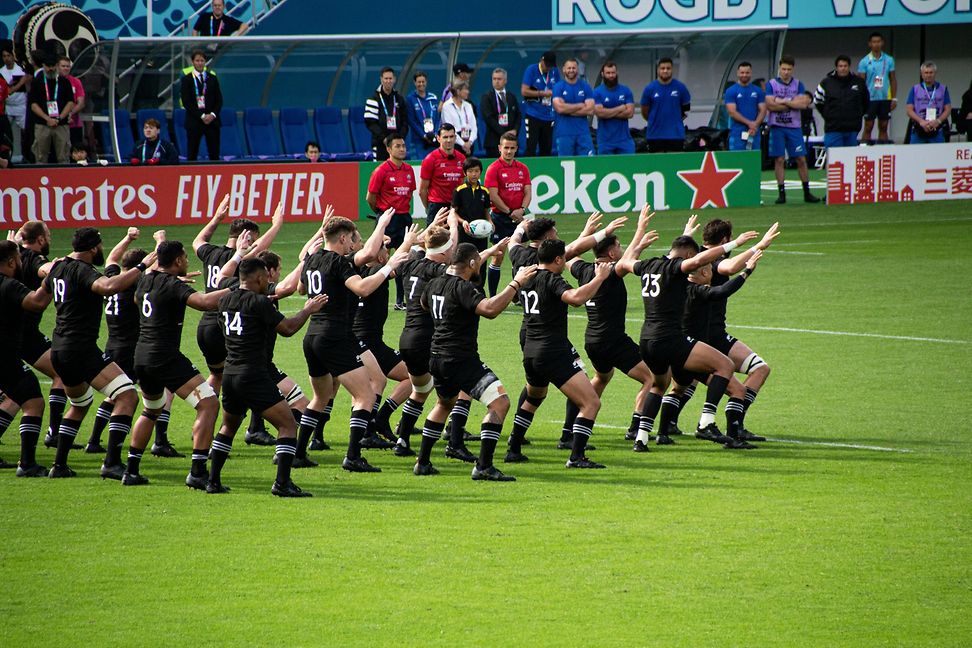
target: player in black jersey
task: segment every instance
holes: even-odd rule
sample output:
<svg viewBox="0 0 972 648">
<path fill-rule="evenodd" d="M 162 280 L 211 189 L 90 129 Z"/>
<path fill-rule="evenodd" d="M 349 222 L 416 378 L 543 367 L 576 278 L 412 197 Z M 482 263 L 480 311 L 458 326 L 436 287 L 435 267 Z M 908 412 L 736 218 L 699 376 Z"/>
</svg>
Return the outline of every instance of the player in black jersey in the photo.
<svg viewBox="0 0 972 648">
<path fill-rule="evenodd" d="M 32 292 L 22 283 L 15 278 L 21 274 L 21 256 L 17 245 L 11 241 L 1 241 L 0 246 L 0 339 L 4 340 L 0 351 L 0 388 L 13 406 L 23 412 L 20 422 L 21 452 L 16 474 L 19 477 L 40 477 L 47 474 L 46 468 L 36 463 L 35 455 L 44 409 L 44 402 L 39 383 L 35 375 L 21 358 L 24 323 L 26 312 L 42 312 L 49 300 L 40 288 Z M 14 421 L 11 417 L 7 425 Z"/>
<path fill-rule="evenodd" d="M 479 287 L 479 273 L 482 263 L 476 245 L 462 242 L 457 248 L 446 274 L 434 278 L 426 284 L 421 300 L 434 320 L 434 332 L 431 342 L 430 370 L 434 378 L 437 400 L 425 422 L 420 453 L 413 470 L 415 475 L 433 475 L 439 472 L 431 463 L 431 451 L 442 432 L 446 417 L 460 393 L 464 392 L 483 403 L 488 408 L 480 430 L 480 454 L 472 471 L 472 480 L 515 481 L 513 477 L 505 475 L 493 465 L 493 456 L 510 404 L 508 396 L 500 380 L 481 360 L 478 353 L 479 317 L 496 318 L 506 308 L 519 288 L 536 273 L 535 265 L 522 268 L 511 283 L 496 296 L 487 299 Z"/>
<path fill-rule="evenodd" d="M 132 416 L 138 401 L 134 384 L 121 368 L 98 349 L 97 344 L 103 307 L 103 297 L 127 290 L 154 261 L 157 255 L 152 251 L 134 268 L 109 279 L 94 269 L 105 261 L 101 236 L 95 228 L 83 227 L 76 231 L 72 241 L 73 253 L 53 265 L 43 284 L 46 293 L 54 301 L 57 313 L 52 345 L 52 363 L 64 383 L 70 406 L 61 423 L 55 460 L 50 472 L 49 477 L 71 477 L 76 474 L 67 465 L 67 458 L 84 417 L 94 398 L 94 387 L 115 403 L 108 427 L 108 447 L 100 475 L 104 478 L 121 479 L 124 469 L 120 458 L 121 446 L 131 427 Z"/>
<path fill-rule="evenodd" d="M 351 326 L 358 299 L 370 294 L 383 283 L 406 257 L 407 252 L 403 249 L 396 253 L 380 271 L 366 278 L 360 276 L 348 254 L 354 251 L 357 230 L 353 222 L 339 216 L 328 220 L 324 226 L 324 245 L 306 259 L 298 290 L 311 296 L 328 295 L 328 303 L 312 320 L 304 339 L 303 346 L 314 394 L 300 424 L 300 443 L 304 445 L 313 433 L 323 408 L 333 396 L 335 382 L 347 389 L 352 398 L 348 452 L 341 466 L 346 470 L 356 472 L 381 472 L 361 456 L 361 440 L 367 433 L 375 402 L 375 387 L 372 374 L 362 361 L 359 342 L 354 338 Z M 368 259 L 354 255 L 353 259 L 363 265 Z M 382 241 L 383 231 L 377 234 L 377 241 Z"/>
<path fill-rule="evenodd" d="M 619 262 L 625 269 L 641 278 L 645 317 L 641 332 L 640 348 L 642 357 L 653 374 L 653 385 L 646 399 L 634 448 L 635 452 L 646 452 L 650 435 L 664 395 L 674 378 L 680 384 L 689 384 L 696 376 L 708 382 L 705 410 L 714 412 L 728 387 L 731 399 L 741 398 L 743 393 L 730 383 L 732 364 L 726 357 L 710 346 L 684 334 L 681 325 L 687 294 L 688 274 L 741 244 L 756 237 L 756 232 L 746 232 L 726 246 L 700 253 L 698 244 L 689 236 L 681 235 L 674 240 L 668 255 L 641 261 L 630 259 Z M 730 436 L 719 439 L 728 448 L 753 447 L 738 439 L 736 409 L 734 404 L 728 414 Z M 668 429 L 666 420 L 660 420 L 659 432 Z"/>
<path fill-rule="evenodd" d="M 593 387 L 571 353 L 572 347 L 567 335 L 568 321 L 568 306 L 579 307 L 595 295 L 611 272 L 611 265 L 597 264 L 593 278 L 588 284 L 574 289 L 561 277 L 566 265 L 565 245 L 562 240 L 544 240 L 538 250 L 539 269 L 536 274 L 519 288 L 520 303 L 524 314 L 525 336 L 523 347 L 523 364 L 526 378 L 525 399 L 516 412 L 506 460 L 510 462 L 526 461 L 521 451 L 522 437 L 534 414 L 547 393 L 548 384 L 552 382 L 578 409 L 578 415 L 574 421 L 571 453 L 566 468 L 604 468 L 602 464 L 591 461 L 585 456 L 587 441 L 592 433 L 595 419 L 600 407 L 600 400 Z"/>
<path fill-rule="evenodd" d="M 206 457 L 212 438 L 218 406 L 216 394 L 189 359 L 179 351 L 186 306 L 202 311 L 215 310 L 218 300 L 228 291 L 220 290 L 200 294 L 181 279 L 188 273 L 188 259 L 184 246 L 179 241 L 162 241 L 157 248 L 158 268 L 140 278 L 133 297 L 139 312 L 139 335 L 134 354 L 134 366 L 141 390 L 144 408 L 133 429 L 126 470 L 122 478 L 122 485 L 141 485 L 149 482 L 139 471 L 141 458 L 152 434 L 155 422 L 166 402 L 166 389 L 181 398 L 197 412 L 192 432 L 193 439 L 192 468 L 186 480 L 187 486 L 202 490 L 207 484 Z"/>
<path fill-rule="evenodd" d="M 635 233 L 629 246 L 624 250 L 615 234 L 605 234 L 593 247 L 596 262 L 610 264 L 613 270 L 594 297 L 585 303 L 588 319 L 585 335 L 585 350 L 596 372 L 591 382 L 597 394 L 601 396 L 617 369 L 642 385 L 636 396 L 629 433 L 637 434 L 641 409 L 652 383 L 651 373 L 641 357 L 638 345 L 626 333 L 627 292 L 623 278 L 627 273 L 624 265 L 617 263 L 623 259 L 637 259 L 644 250 L 659 238 L 656 231 L 645 231 L 654 214 L 646 204 L 641 211 Z M 596 265 L 576 257 L 566 263 L 580 286 L 593 280 Z"/>
<path fill-rule="evenodd" d="M 278 334 L 290 337 L 300 330 L 309 317 L 323 308 L 329 299 L 325 293 L 310 298 L 296 315 L 286 319 L 266 295 L 269 285 L 269 274 L 264 263 L 258 259 L 246 258 L 239 263 L 240 287 L 223 296 L 218 303 L 219 323 L 223 328 L 227 353 L 223 377 L 222 404 L 222 425 L 212 444 L 212 467 L 207 488 L 208 493 L 224 493 L 230 490 L 221 484 L 221 471 L 231 450 L 233 439 L 247 411 L 256 410 L 278 430 L 276 447 L 277 475 L 271 489 L 272 494 L 282 497 L 306 497 L 311 495 L 295 485 L 290 476 L 296 445 L 296 422 L 282 394 L 267 371 L 270 341 Z"/>
</svg>

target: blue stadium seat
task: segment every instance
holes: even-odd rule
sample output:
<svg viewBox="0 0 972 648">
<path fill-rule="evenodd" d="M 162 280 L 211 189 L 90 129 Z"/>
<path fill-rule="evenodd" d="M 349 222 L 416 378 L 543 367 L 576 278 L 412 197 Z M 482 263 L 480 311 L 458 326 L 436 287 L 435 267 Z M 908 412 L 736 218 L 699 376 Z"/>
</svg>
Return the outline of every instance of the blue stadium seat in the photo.
<svg viewBox="0 0 972 648">
<path fill-rule="evenodd" d="M 478 135 L 473 148 L 473 155 L 481 159 L 485 157 L 484 141 L 486 133 L 486 125 L 482 116 L 477 116 L 477 121 Z"/>
<path fill-rule="evenodd" d="M 281 108 L 279 114 L 279 123 L 284 155 L 299 156 L 303 154 L 307 142 L 313 139 L 309 127 L 307 111 L 303 108 Z"/>
<path fill-rule="evenodd" d="M 525 124 L 521 118 L 521 122 L 517 133 L 518 137 L 518 149 L 521 153 L 526 150 L 526 131 Z"/>
<path fill-rule="evenodd" d="M 277 132 L 274 128 L 272 111 L 268 108 L 262 107 L 244 108 L 244 129 L 246 141 L 249 152 L 249 157 L 257 157 L 261 158 L 276 157 L 281 155 L 280 140 Z"/>
<path fill-rule="evenodd" d="M 126 156 L 134 150 L 135 140 L 133 136 L 131 115 L 127 110 L 121 109 L 116 109 L 114 113 L 116 122 L 116 128 L 118 139 L 121 158 L 115 162 L 127 162 Z M 112 140 L 110 126 L 110 122 L 101 122 L 101 129 L 102 140 L 106 153 L 113 157 Z M 108 114 L 107 111 L 103 111 L 104 116 Z"/>
<path fill-rule="evenodd" d="M 136 126 L 137 140 L 143 136 L 143 129 L 144 123 L 148 118 L 153 118 L 160 122 L 160 138 L 166 141 L 171 141 L 171 136 L 169 130 L 166 114 L 162 109 L 141 109 L 136 112 Z"/>
<path fill-rule="evenodd" d="M 187 134 L 185 128 L 185 122 L 186 112 L 184 108 L 178 108 L 173 111 L 173 128 L 175 137 L 175 141 L 181 160 L 187 160 L 188 145 Z M 208 160 L 208 150 L 206 144 L 205 137 L 200 141 L 199 159 Z M 221 149 L 225 148 L 225 144 L 221 144 Z"/>
<path fill-rule="evenodd" d="M 220 112 L 221 133 L 220 138 L 220 157 L 225 160 L 245 157 L 246 153 L 240 133 L 236 109 L 223 107 Z"/>
<path fill-rule="evenodd" d="M 354 106 L 349 108 L 348 115 L 352 146 L 353 151 L 357 153 L 372 153 L 371 140 L 371 133 L 366 127 L 363 116 L 364 110 L 363 106 Z"/>
</svg>

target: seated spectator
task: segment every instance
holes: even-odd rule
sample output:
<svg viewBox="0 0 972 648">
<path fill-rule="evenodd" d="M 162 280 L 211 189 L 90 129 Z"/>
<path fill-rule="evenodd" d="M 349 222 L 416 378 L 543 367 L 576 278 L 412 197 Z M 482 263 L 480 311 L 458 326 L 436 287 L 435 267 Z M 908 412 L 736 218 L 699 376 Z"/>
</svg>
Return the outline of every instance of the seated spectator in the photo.
<svg viewBox="0 0 972 648">
<path fill-rule="evenodd" d="M 468 82 L 460 81 L 455 84 L 452 89 L 452 95 L 449 100 L 443 103 L 441 119 L 443 124 L 452 124 L 455 128 L 457 135 L 457 144 L 467 156 L 471 156 L 478 134 L 478 129 L 476 116 L 472 104 L 467 100 L 470 92 Z"/>
<path fill-rule="evenodd" d="M 89 164 L 88 156 L 89 157 L 87 148 L 80 144 L 76 144 L 71 146 L 71 160 L 75 165 L 86 166 Z"/>
<path fill-rule="evenodd" d="M 951 112 L 951 102 L 948 88 L 936 80 L 937 65 L 933 62 L 928 61 L 920 65 L 922 81 L 911 88 L 906 101 L 907 113 L 911 120 L 912 132 L 910 144 L 941 143 L 945 141 L 943 129 Z"/>
<path fill-rule="evenodd" d="M 201 13 L 194 26 L 192 32 L 192 36 L 225 36 L 242 35 L 248 30 L 249 25 L 225 14 L 225 0 L 212 0 L 212 11 Z"/>
<path fill-rule="evenodd" d="M 314 140 L 306 142 L 304 156 L 307 161 L 312 162 L 316 162 L 320 161 L 320 145 Z"/>
<path fill-rule="evenodd" d="M 162 140 L 160 136 L 160 122 L 152 117 L 144 121 L 143 130 L 144 138 L 138 141 L 129 157 L 131 164 L 136 165 L 140 164 L 157 165 L 178 164 L 178 152 L 172 143 Z"/>
</svg>

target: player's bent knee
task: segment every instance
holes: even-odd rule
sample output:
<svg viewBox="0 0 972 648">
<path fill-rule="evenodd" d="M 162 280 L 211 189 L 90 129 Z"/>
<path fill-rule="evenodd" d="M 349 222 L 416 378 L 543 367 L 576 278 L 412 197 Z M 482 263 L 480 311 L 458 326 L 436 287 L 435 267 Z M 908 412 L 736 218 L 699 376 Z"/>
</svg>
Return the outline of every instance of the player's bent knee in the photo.
<svg viewBox="0 0 972 648">
<path fill-rule="evenodd" d="M 160 396 L 150 398 L 148 395 L 143 394 L 142 402 L 145 408 L 151 410 L 161 410 L 164 406 L 166 402 L 165 392 L 163 392 Z"/>
<path fill-rule="evenodd" d="M 134 399 L 137 403 L 137 391 L 135 386 L 131 379 L 125 374 L 121 373 L 99 390 L 107 398 L 115 402 L 129 398 Z M 129 392 L 133 393 L 129 396 L 125 395 Z"/>
<path fill-rule="evenodd" d="M 473 390 L 478 393 L 469 394 L 477 399 L 487 407 L 491 407 L 498 399 L 506 398 L 506 408 L 508 411 L 508 398 L 507 398 L 501 382 L 493 376 L 493 380 L 486 385 L 481 389 Z"/>
<path fill-rule="evenodd" d="M 71 406 L 77 408 L 87 408 L 92 404 L 94 397 L 94 389 L 89 385 L 87 390 L 83 395 L 76 397 L 68 396 L 68 400 Z"/>
<path fill-rule="evenodd" d="M 416 383 L 413 379 L 412 384 L 412 388 L 416 393 L 426 395 L 433 390 L 434 387 L 433 380 L 430 379 L 426 384 L 422 385 Z"/>
<path fill-rule="evenodd" d="M 765 367 L 765 372 L 769 374 L 769 366 L 764 362 L 762 358 L 755 353 L 752 353 L 744 359 L 740 366 L 740 372 L 751 376 L 755 371 Z"/>
<path fill-rule="evenodd" d="M 205 399 L 210 398 L 216 399 L 216 393 L 213 387 L 207 382 L 201 382 L 183 400 L 191 407 L 196 408 L 199 403 Z"/>
<path fill-rule="evenodd" d="M 291 390 L 287 393 L 285 397 L 288 405 L 292 407 L 299 403 L 300 401 L 305 399 L 305 396 L 300 387 L 300 386 L 295 384 Z"/>
</svg>

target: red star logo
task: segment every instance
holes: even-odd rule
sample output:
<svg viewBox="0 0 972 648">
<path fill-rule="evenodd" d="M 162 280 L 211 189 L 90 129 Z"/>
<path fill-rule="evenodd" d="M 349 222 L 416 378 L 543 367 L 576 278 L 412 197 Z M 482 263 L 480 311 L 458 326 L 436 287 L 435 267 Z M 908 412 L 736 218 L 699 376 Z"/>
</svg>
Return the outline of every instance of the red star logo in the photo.
<svg viewBox="0 0 972 648">
<path fill-rule="evenodd" d="M 713 152 L 706 151 L 701 169 L 690 171 L 678 171 L 677 175 L 688 185 L 692 188 L 694 192 L 691 209 L 700 209 L 710 205 L 714 207 L 727 207 L 726 188 L 734 182 L 742 173 L 742 169 L 721 170 L 718 166 Z"/>
</svg>

